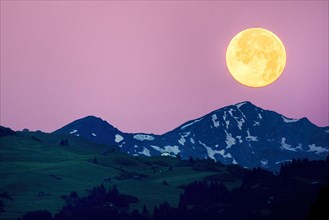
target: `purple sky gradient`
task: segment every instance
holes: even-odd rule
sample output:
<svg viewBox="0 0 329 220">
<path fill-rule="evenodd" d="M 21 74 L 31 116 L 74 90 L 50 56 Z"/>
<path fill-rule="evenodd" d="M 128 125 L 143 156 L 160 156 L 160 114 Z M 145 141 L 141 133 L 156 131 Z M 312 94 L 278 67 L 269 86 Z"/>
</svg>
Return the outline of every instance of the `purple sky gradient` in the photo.
<svg viewBox="0 0 329 220">
<path fill-rule="evenodd" d="M 124 132 L 147 132 L 160 134 L 170 130 L 191 119 L 197 118 L 219 108 L 242 101 L 248 100 L 265 109 L 271 109 L 293 118 L 307 117 L 314 123 L 320 126 L 328 125 L 328 1 L 263 1 L 235 1 L 231 2 L 219 1 L 200 2 L 196 1 L 164 2 L 135 1 L 121 2 L 101 1 L 97 2 L 87 1 L 1 1 L 1 125 L 17 130 L 25 128 L 50 132 L 76 119 L 89 115 L 99 116 Z M 287 65 L 281 77 L 272 85 L 261 88 L 249 88 L 238 83 L 229 75 L 225 62 L 226 47 L 233 36 L 242 30 L 251 27 L 260 27 L 268 29 L 278 35 L 285 45 L 287 53 Z"/>
</svg>

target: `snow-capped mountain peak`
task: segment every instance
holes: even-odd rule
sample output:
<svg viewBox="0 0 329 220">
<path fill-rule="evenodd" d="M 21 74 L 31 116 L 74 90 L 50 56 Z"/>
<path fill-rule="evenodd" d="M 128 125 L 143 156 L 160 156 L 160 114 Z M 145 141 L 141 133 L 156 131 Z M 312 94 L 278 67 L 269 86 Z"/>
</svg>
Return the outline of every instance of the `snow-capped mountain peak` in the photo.
<svg viewBox="0 0 329 220">
<path fill-rule="evenodd" d="M 163 156 L 177 156 L 178 154 L 183 158 L 187 159 L 191 156 L 197 158 L 209 158 L 227 164 L 238 164 L 245 168 L 262 167 L 271 170 L 278 170 L 282 161 L 287 161 L 295 158 L 324 159 L 329 153 L 329 129 L 317 127 L 306 118 L 296 119 L 292 119 L 272 111 L 262 109 L 254 105 L 250 101 L 242 102 L 219 109 L 199 118 L 187 122 L 178 127 L 173 130 L 162 135 L 139 133 L 135 134 L 123 133 L 106 122 L 96 117 L 87 117 L 76 121 L 56 131 L 73 135 L 79 134 L 80 136 L 96 142 L 119 146 L 121 150 L 135 156 L 141 155 L 146 156 L 162 155 Z"/>
</svg>

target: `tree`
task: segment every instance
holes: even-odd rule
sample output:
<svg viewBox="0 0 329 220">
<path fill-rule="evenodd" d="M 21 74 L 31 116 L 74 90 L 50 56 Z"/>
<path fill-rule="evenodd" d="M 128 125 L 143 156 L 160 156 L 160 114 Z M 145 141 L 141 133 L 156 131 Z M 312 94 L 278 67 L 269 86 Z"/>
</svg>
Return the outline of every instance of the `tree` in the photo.
<svg viewBox="0 0 329 220">
<path fill-rule="evenodd" d="M 143 216 L 148 216 L 149 213 L 147 209 L 146 205 L 143 206 L 143 211 L 142 212 Z"/>
<path fill-rule="evenodd" d="M 94 164 L 98 164 L 98 161 L 96 157 L 94 157 L 92 163 Z"/>
<path fill-rule="evenodd" d="M 194 165 L 195 161 L 193 157 L 191 156 L 190 156 L 188 161 L 189 163 L 189 165 Z"/>
<path fill-rule="evenodd" d="M 66 139 L 62 139 L 59 141 L 59 145 L 64 146 L 69 146 L 69 142 L 67 138 Z"/>
<path fill-rule="evenodd" d="M 4 212 L 3 203 L 0 199 L 0 213 Z"/>
<path fill-rule="evenodd" d="M 27 212 L 27 213 L 23 215 L 22 220 L 53 220 L 53 218 L 50 212 L 48 211 L 43 210 L 39 210 L 37 211 L 33 211 Z"/>
</svg>

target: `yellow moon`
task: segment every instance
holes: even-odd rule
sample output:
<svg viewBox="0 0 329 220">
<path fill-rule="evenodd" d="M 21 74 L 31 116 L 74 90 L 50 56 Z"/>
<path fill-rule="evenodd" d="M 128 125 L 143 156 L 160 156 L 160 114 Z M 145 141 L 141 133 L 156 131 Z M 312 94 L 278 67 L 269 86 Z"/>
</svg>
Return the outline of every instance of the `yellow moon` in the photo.
<svg viewBox="0 0 329 220">
<path fill-rule="evenodd" d="M 275 34 L 268 30 L 261 28 L 251 28 L 239 32 L 230 42 L 227 48 L 226 55 L 226 63 L 229 71 L 235 80 L 246 86 L 253 87 L 263 87 L 272 83 L 278 79 L 284 70 L 286 63 L 286 51 L 282 42 Z"/>
</svg>

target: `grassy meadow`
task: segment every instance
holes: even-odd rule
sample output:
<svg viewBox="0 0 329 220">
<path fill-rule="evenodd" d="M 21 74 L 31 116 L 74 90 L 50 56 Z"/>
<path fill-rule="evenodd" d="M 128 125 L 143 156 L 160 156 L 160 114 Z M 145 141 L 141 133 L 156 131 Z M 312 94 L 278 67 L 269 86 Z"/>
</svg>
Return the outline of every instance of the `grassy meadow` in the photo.
<svg viewBox="0 0 329 220">
<path fill-rule="evenodd" d="M 67 136 L 37 132 L 21 132 L 16 136 L 10 136 L 0 137 L 0 193 L 8 195 L 0 197 L 5 211 L 0 214 L 0 219 L 15 219 L 28 211 L 45 209 L 54 213 L 59 211 L 65 202 L 60 196 L 67 195 L 74 191 L 81 195 L 86 195 L 88 190 L 103 183 L 107 187 L 116 184 L 120 192 L 138 197 L 139 202 L 131 207 L 141 209 L 145 203 L 149 209 L 165 201 L 174 206 L 177 205 L 183 186 L 195 180 L 201 180 L 214 175 L 222 175 L 224 182 L 230 189 L 241 184 L 241 179 L 239 175 L 233 176 L 228 168 L 224 166 L 214 171 L 193 169 L 192 166 L 182 165 L 180 160 L 170 157 L 133 157 L 120 153 L 117 149 L 92 143 L 75 136 Z M 68 139 L 68 144 L 61 145 L 59 141 Z M 226 174 L 230 174 L 230 178 L 225 181 Z"/>
</svg>

